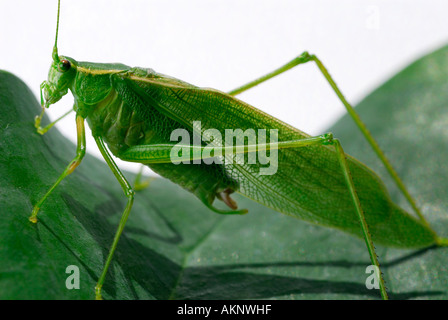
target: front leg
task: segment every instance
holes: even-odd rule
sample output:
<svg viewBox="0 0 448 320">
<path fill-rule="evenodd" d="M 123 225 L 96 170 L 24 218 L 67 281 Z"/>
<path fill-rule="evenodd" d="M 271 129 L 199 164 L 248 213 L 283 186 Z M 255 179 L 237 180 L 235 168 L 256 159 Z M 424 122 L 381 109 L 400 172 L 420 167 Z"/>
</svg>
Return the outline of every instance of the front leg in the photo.
<svg viewBox="0 0 448 320">
<path fill-rule="evenodd" d="M 40 124 L 45 111 L 45 110 L 44 106 L 40 115 L 35 117 L 35 123 L 34 125 L 37 130 L 38 133 L 42 135 L 44 134 L 50 129 L 59 121 L 64 118 L 68 115 L 73 111 L 75 111 L 72 109 L 70 110 L 57 119 L 46 126 L 45 127 L 41 127 Z"/>
<path fill-rule="evenodd" d="M 74 171 L 76 167 L 80 164 L 85 154 L 86 150 L 86 142 L 85 133 L 84 118 L 78 114 L 76 118 L 77 132 L 77 148 L 75 157 L 60 176 L 51 188 L 47 192 L 37 203 L 34 207 L 31 215 L 28 219 L 35 224 L 37 221 L 37 215 L 40 208 L 47 198 L 63 179 Z"/>
</svg>

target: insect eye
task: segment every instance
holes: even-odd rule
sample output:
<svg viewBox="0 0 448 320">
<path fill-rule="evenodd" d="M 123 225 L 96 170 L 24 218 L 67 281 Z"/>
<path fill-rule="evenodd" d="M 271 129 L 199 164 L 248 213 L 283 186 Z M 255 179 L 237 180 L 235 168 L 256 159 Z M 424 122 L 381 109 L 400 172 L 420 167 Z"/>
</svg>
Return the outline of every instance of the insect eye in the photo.
<svg viewBox="0 0 448 320">
<path fill-rule="evenodd" d="M 58 66 L 58 68 L 61 72 L 65 72 L 69 70 L 71 66 L 70 62 L 69 61 L 64 59 L 65 60 L 61 60 Z"/>
</svg>

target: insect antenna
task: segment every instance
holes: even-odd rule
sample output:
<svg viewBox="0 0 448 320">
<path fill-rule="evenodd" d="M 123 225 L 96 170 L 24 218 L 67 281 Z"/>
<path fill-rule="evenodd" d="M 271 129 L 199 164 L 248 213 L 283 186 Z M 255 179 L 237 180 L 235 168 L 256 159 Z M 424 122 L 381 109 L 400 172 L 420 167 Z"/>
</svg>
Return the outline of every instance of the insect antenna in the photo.
<svg viewBox="0 0 448 320">
<path fill-rule="evenodd" d="M 59 61 L 58 51 L 57 47 L 58 33 L 59 24 L 60 6 L 60 0 L 58 0 L 58 4 L 57 19 L 56 31 L 54 47 L 53 48 L 52 59 L 53 57 L 54 62 L 58 63 Z"/>
</svg>

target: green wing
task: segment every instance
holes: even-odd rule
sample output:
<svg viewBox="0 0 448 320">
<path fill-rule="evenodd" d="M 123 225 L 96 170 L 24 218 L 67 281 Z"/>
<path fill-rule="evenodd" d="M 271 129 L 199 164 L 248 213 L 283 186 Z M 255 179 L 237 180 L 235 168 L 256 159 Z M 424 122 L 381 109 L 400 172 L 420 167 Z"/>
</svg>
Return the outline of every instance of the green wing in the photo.
<svg viewBox="0 0 448 320">
<path fill-rule="evenodd" d="M 315 224 L 336 228 L 361 237 L 362 231 L 342 173 L 334 148 L 330 146 L 314 146 L 294 149 L 282 149 L 278 151 L 278 171 L 273 175 L 259 175 L 261 164 L 225 164 L 225 170 L 230 177 L 238 182 L 239 186 L 238 192 L 268 207 Z M 155 73 L 143 74 L 140 69 L 133 74 L 119 75 L 135 95 L 166 116 L 193 130 L 192 125 L 193 121 L 201 121 L 202 131 L 212 128 L 217 129 L 224 135 L 226 129 L 278 129 L 278 141 L 287 141 L 309 137 L 310 136 L 255 108 L 236 98 L 216 90 L 205 88 L 198 88 L 178 80 Z M 391 246 L 406 247 L 422 247 L 434 244 L 435 238 L 433 232 L 392 202 L 382 182 L 373 171 L 349 155 L 348 160 L 357 192 L 367 220 L 374 241 Z"/>
</svg>

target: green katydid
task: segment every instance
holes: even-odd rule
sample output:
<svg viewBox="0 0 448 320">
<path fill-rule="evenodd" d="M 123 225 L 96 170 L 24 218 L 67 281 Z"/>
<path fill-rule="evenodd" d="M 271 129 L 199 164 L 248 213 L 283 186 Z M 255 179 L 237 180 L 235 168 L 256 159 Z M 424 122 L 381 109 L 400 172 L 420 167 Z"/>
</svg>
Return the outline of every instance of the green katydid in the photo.
<svg viewBox="0 0 448 320">
<path fill-rule="evenodd" d="M 440 237 L 433 231 L 384 155 L 318 58 L 306 52 L 273 72 L 228 93 L 196 87 L 190 84 L 156 72 L 151 69 L 132 68 L 122 64 L 79 62 L 71 58 L 58 55 L 57 45 L 60 5 L 59 0 L 55 41 L 48 79 L 41 84 L 42 114 L 36 118 L 36 127 L 42 135 L 59 119 L 44 128 L 39 127 L 45 109 L 57 102 L 70 90 L 74 95 L 78 143 L 76 156 L 46 194 L 35 205 L 29 220 L 36 223 L 39 209 L 58 184 L 80 164 L 86 150 L 84 122 L 87 120 L 100 152 L 119 182 L 128 200 L 103 270 L 95 289 L 97 298 L 101 298 L 101 290 L 117 244 L 131 210 L 135 192 L 115 163 L 111 154 L 125 161 L 142 163 L 193 193 L 211 210 L 221 214 L 244 214 L 247 210 L 239 209 L 229 194 L 238 192 L 280 212 L 312 223 L 339 229 L 365 239 L 373 266 L 380 267 L 373 243 L 399 247 L 414 248 L 448 244 L 448 240 Z M 339 141 L 330 134 L 312 137 L 233 97 L 296 66 L 314 61 L 386 167 L 394 180 L 418 215 L 418 220 L 391 202 L 382 183 L 375 173 L 355 159 L 345 154 Z M 236 146 L 216 138 L 216 131 L 224 136 L 227 129 L 238 130 L 277 130 L 278 144 L 265 143 L 274 136 L 270 134 L 261 142 Z M 265 163 L 223 162 L 205 161 L 216 158 L 216 153 L 223 154 L 230 150 L 230 160 L 242 155 L 248 157 L 255 152 L 266 151 L 277 152 L 278 163 L 274 174 L 259 174 Z M 179 129 L 203 138 L 197 146 L 182 145 L 184 160 L 194 162 L 191 164 L 174 164 L 171 151 L 176 147 L 171 138 L 172 132 Z M 380 291 L 383 298 L 388 299 L 383 277 L 379 272 Z M 231 210 L 220 210 L 213 204 L 216 199 L 223 201 Z M 215 153 L 205 152 L 210 145 Z M 196 165 L 197 153 L 202 160 Z"/>
</svg>

